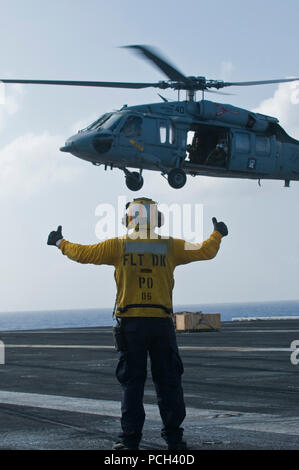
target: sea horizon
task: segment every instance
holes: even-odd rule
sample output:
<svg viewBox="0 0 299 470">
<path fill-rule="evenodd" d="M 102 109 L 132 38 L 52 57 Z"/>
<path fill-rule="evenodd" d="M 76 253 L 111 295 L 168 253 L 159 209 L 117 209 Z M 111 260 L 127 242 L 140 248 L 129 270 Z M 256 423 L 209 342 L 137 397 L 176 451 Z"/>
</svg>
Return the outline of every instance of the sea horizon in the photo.
<svg viewBox="0 0 299 470">
<path fill-rule="evenodd" d="M 0 331 L 43 329 L 92 327 L 101 326 L 112 326 L 114 322 L 111 307 L 90 307 L 88 308 L 64 309 L 31 310 L 17 311 L 4 311 L 0 312 Z M 257 301 L 235 302 L 224 302 L 189 304 L 178 304 L 174 305 L 174 313 L 185 311 L 208 313 L 220 313 L 222 322 L 232 321 L 235 319 L 259 318 L 299 316 L 299 300 L 277 300 L 275 301 Z"/>
</svg>

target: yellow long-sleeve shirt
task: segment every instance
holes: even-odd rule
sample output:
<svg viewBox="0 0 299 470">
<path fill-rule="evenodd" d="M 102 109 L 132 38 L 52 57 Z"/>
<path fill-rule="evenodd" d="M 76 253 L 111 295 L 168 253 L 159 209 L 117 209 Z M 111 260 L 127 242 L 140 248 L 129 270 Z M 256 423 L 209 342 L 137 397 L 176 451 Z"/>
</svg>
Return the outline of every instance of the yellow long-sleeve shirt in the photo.
<svg viewBox="0 0 299 470">
<path fill-rule="evenodd" d="M 71 243 L 63 239 L 59 246 L 63 254 L 74 261 L 85 264 L 89 263 L 97 265 L 105 264 L 115 266 L 115 271 L 114 275 L 117 287 L 116 310 L 116 316 L 123 317 L 127 316 L 168 317 L 172 311 L 172 293 L 174 285 L 173 273 L 176 266 L 196 261 L 211 259 L 215 257 L 219 249 L 222 236 L 218 231 L 214 231 L 209 238 L 201 244 L 188 243 L 181 239 L 170 238 L 142 239 L 133 240 L 129 235 L 118 238 L 112 238 L 94 245 L 84 245 Z"/>
</svg>

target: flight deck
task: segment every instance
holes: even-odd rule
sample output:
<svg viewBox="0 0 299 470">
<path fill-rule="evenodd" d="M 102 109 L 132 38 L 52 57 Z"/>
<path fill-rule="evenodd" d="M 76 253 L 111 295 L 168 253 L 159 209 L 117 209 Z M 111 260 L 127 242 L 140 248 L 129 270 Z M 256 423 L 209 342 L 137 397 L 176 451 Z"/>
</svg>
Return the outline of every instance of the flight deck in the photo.
<svg viewBox="0 0 299 470">
<path fill-rule="evenodd" d="M 201 332 L 177 332 L 177 339 L 184 366 L 183 385 L 187 410 L 187 415 L 183 425 L 188 446 L 192 450 L 220 449 L 233 450 L 273 449 L 299 450 L 299 366 L 296 353 L 290 345 L 297 340 L 299 349 L 299 319 L 283 320 L 267 320 L 225 322 L 219 331 Z M 114 349 L 111 327 L 96 327 L 92 328 L 55 329 L 23 331 L 2 331 L 0 337 L 5 351 L 4 364 L 0 364 L 0 450 L 78 450 L 111 449 L 120 429 L 120 410 L 121 388 L 115 376 L 118 354 Z M 141 450 L 166 450 L 166 445 L 160 436 L 161 422 L 149 367 L 144 396 L 146 416 Z"/>
</svg>

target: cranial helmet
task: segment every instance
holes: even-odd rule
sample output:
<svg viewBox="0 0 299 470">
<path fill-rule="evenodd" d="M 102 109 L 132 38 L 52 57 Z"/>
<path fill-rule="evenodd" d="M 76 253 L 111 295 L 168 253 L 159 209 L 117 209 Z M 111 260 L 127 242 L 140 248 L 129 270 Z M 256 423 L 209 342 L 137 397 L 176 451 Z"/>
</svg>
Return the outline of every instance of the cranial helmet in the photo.
<svg viewBox="0 0 299 470">
<path fill-rule="evenodd" d="M 137 226 L 140 228 L 149 228 L 153 229 L 157 227 L 162 227 L 164 220 L 163 214 L 158 210 L 157 203 L 151 199 L 144 197 L 139 197 L 130 202 L 126 203 L 126 212 L 121 222 L 128 228 L 136 228 Z"/>
</svg>

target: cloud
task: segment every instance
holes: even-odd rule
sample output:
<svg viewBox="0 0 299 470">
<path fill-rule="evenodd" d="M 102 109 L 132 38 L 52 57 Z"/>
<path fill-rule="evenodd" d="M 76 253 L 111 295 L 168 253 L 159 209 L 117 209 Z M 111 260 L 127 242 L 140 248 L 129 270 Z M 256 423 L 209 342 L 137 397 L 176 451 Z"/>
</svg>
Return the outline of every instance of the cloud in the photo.
<svg viewBox="0 0 299 470">
<path fill-rule="evenodd" d="M 10 85 L 9 89 L 0 81 L 0 132 L 4 130 L 8 118 L 16 114 L 19 109 L 20 105 L 20 98 L 23 94 L 24 89 L 22 85 L 14 84 Z"/>
<path fill-rule="evenodd" d="M 58 149 L 64 141 L 63 137 L 59 135 L 50 135 L 46 130 L 38 135 L 32 133 L 28 133 L 17 137 L 0 149 L 0 201 L 6 200 L 12 197 L 29 197 L 36 194 L 44 188 L 56 183 L 68 182 L 77 177 L 81 170 L 75 161 L 71 161 L 66 154 L 62 154 Z M 25 92 L 23 86 L 17 84 L 7 87 L 0 81 L 0 133 L 11 122 L 11 118 L 15 116 L 19 110 L 21 105 L 21 97 Z"/>
<path fill-rule="evenodd" d="M 26 134 L 18 137 L 4 147 L 0 151 L 0 200 L 13 196 L 30 196 L 37 193 L 43 188 L 56 183 L 70 181 L 78 175 L 80 171 L 80 167 L 76 167 L 67 160 L 65 155 L 58 151 L 62 141 L 62 136 L 52 136 L 47 131 L 40 135 Z"/>
<path fill-rule="evenodd" d="M 254 111 L 257 112 L 279 118 L 280 123 L 285 129 L 287 133 L 296 138 L 299 138 L 299 82 L 293 82 L 291 83 L 285 83 L 279 84 L 272 97 L 264 100 L 259 105 Z"/>
<path fill-rule="evenodd" d="M 221 64 L 221 79 L 224 80 L 228 80 L 232 77 L 234 70 L 235 72 L 235 67 L 231 61 L 222 61 Z"/>
</svg>

